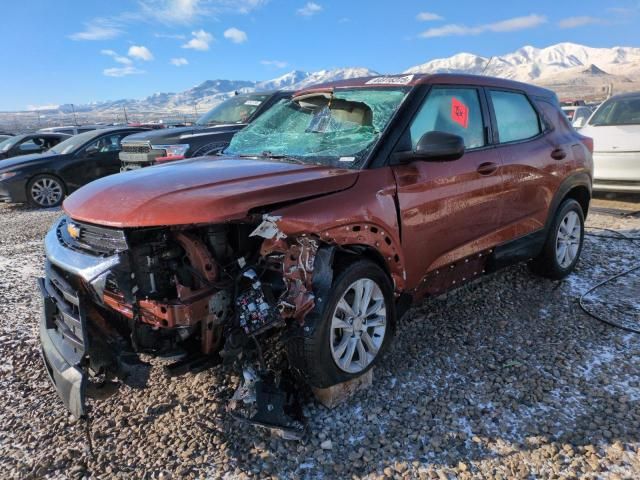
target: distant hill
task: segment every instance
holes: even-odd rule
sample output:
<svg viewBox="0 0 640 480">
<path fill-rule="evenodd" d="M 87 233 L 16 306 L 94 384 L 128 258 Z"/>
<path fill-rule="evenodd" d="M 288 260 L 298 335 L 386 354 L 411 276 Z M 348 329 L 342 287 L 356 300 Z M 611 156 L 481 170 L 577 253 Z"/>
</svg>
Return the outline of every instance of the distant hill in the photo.
<svg viewBox="0 0 640 480">
<path fill-rule="evenodd" d="M 553 89 L 562 97 L 581 98 L 603 96 L 604 87 L 612 84 L 614 92 L 640 90 L 640 48 L 629 47 L 595 48 L 573 43 L 560 43 L 544 48 L 526 46 L 505 55 L 486 57 L 468 53 L 459 53 L 450 57 L 430 60 L 425 63 L 408 68 L 404 73 L 436 73 L 445 72 L 489 75 L 538 84 Z M 122 99 L 111 101 L 99 101 L 83 105 L 75 105 L 75 112 L 85 118 L 110 119 L 114 117 L 120 118 L 125 108 L 133 116 L 144 117 L 156 113 L 183 115 L 201 114 L 238 91 L 243 92 L 279 89 L 300 89 L 317 83 L 379 74 L 375 71 L 362 67 L 352 68 L 341 68 L 311 72 L 295 70 L 270 80 L 258 81 L 217 79 L 205 81 L 183 92 L 157 92 L 143 99 Z M 45 108 L 38 108 L 39 113 L 49 118 L 68 118 L 72 111 L 71 105 L 51 105 Z"/>
</svg>

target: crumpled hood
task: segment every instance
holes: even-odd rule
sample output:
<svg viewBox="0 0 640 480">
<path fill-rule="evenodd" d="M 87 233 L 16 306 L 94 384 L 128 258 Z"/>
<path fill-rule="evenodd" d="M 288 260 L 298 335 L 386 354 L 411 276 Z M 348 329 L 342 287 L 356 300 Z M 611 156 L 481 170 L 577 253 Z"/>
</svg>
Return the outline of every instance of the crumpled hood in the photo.
<svg viewBox="0 0 640 480">
<path fill-rule="evenodd" d="M 175 162 L 104 177 L 81 188 L 65 200 L 63 208 L 73 219 L 100 225 L 118 227 L 141 227 L 214 223 L 245 217 L 250 209 L 262 206 L 336 192 L 348 188 L 354 184 L 358 175 L 358 171 L 311 165 L 305 165 L 260 159 L 225 157 L 208 157 Z"/>
</svg>

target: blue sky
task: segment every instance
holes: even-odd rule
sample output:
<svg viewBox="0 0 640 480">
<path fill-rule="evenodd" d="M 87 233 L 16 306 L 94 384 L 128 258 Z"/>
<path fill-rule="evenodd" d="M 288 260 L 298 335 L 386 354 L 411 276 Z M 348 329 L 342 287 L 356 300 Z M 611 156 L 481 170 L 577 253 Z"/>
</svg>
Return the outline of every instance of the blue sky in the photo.
<svg viewBox="0 0 640 480">
<path fill-rule="evenodd" d="M 464 51 L 488 56 L 510 52 L 524 45 L 544 47 L 564 40 L 597 47 L 640 46 L 640 0 L 540 0 L 536 1 L 346 0 L 119 0 L 100 1 L 80 0 L 4 0 L 2 4 L 2 72 L 0 83 L 0 110 L 26 109 L 31 106 L 125 98 L 141 98 L 155 92 L 181 91 L 208 79 L 263 80 L 273 78 L 294 69 L 310 71 L 349 66 L 363 66 L 382 72 L 399 72 L 411 66 Z"/>
</svg>

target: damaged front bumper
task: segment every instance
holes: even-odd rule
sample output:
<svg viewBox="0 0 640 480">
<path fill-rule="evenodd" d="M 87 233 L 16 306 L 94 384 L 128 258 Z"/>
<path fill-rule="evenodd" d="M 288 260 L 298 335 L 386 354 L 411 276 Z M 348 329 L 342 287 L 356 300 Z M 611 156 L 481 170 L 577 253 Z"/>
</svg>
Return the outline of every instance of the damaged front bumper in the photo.
<svg viewBox="0 0 640 480">
<path fill-rule="evenodd" d="M 119 256 L 101 257 L 90 256 L 70 249 L 63 245 L 60 233 L 66 221 L 63 217 L 48 233 L 45 239 L 46 277 L 38 279 L 42 300 L 42 308 L 39 328 L 43 361 L 50 378 L 66 407 L 75 417 L 80 418 L 86 414 L 85 395 L 88 378 L 86 359 L 88 348 L 86 300 L 83 294 L 62 276 L 60 270 L 81 279 L 93 290 L 89 293 L 98 297 L 103 293 L 106 275 L 119 261 Z"/>
<path fill-rule="evenodd" d="M 80 297 L 67 285 L 62 285 L 49 277 L 38 279 L 43 301 L 39 330 L 40 334 L 42 356 L 47 372 L 59 395 L 68 409 L 75 417 L 80 418 L 86 414 L 85 403 L 85 395 L 87 380 L 87 374 L 83 364 L 86 348 L 86 321 Z"/>
</svg>

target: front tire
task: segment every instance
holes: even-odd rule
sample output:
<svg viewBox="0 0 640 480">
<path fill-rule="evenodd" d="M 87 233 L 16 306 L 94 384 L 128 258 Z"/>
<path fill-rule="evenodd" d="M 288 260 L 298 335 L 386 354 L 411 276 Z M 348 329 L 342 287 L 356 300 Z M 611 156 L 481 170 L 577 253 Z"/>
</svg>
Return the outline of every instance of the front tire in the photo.
<svg viewBox="0 0 640 480">
<path fill-rule="evenodd" d="M 59 206 L 62 202 L 65 196 L 65 188 L 63 182 L 57 177 L 50 175 L 38 175 L 29 181 L 26 190 L 27 198 L 30 205 L 40 208 L 50 208 Z"/>
<path fill-rule="evenodd" d="M 530 262 L 530 268 L 535 274 L 556 280 L 564 278 L 573 271 L 580 257 L 584 238 L 584 214 L 582 208 L 578 202 L 572 199 L 567 199 L 560 206 L 556 213 L 550 228 L 546 242 L 540 255 Z"/>
<path fill-rule="evenodd" d="M 368 371 L 380 358 L 388 347 L 395 329 L 395 306 L 393 300 L 393 291 L 387 275 L 378 265 L 368 260 L 359 260 L 347 266 L 335 278 L 324 310 L 317 325 L 310 336 L 292 338 L 289 344 L 289 355 L 292 366 L 300 370 L 309 384 L 315 387 L 324 388 L 358 377 Z"/>
</svg>

